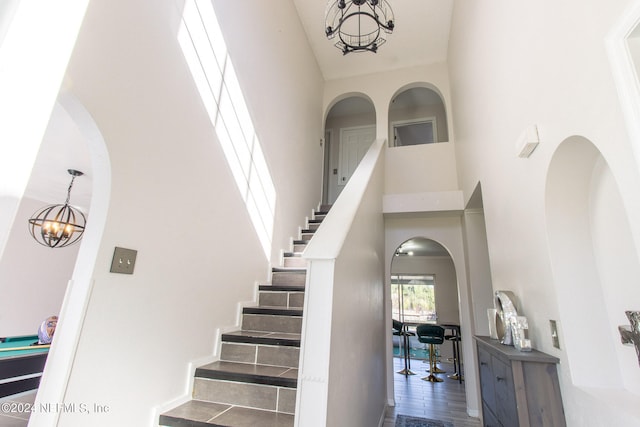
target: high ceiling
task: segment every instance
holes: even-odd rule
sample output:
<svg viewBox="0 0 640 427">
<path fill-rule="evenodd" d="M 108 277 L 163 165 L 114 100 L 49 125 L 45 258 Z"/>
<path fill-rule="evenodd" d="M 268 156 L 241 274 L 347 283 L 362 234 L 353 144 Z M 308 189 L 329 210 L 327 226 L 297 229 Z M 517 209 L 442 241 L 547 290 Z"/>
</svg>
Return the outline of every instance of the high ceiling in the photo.
<svg viewBox="0 0 640 427">
<path fill-rule="evenodd" d="M 83 212 L 88 212 L 91 197 L 92 181 L 91 163 L 87 141 L 81 133 L 73 120 L 61 106 L 56 103 L 52 112 L 51 117 L 40 147 L 25 194 L 25 196 L 51 204 L 64 204 L 72 176 L 66 171 L 73 168 L 86 174 L 76 178 L 71 192 L 70 204 L 79 207 Z"/>
<path fill-rule="evenodd" d="M 313 51 L 325 80 L 329 80 L 445 61 L 447 56 L 449 29 L 454 0 L 388 0 L 394 13 L 396 26 L 393 33 L 386 36 L 387 41 L 376 54 L 368 52 L 345 55 L 325 36 L 324 17 L 327 2 L 323 0 L 293 0 Z M 56 105 L 28 186 L 25 195 L 49 203 L 64 203 L 70 179 L 67 168 L 82 170 L 86 175 L 76 179 L 71 195 L 71 204 L 76 205 L 86 212 L 89 207 L 92 182 L 91 164 L 86 143 L 70 117 L 60 106 Z M 354 105 L 345 105 L 347 109 Z M 368 104 L 362 108 L 371 108 Z"/>
<path fill-rule="evenodd" d="M 325 80 L 330 80 L 426 64 L 446 61 L 447 55 L 450 23 L 454 0 L 388 0 L 395 17 L 395 31 L 386 37 L 387 41 L 375 54 L 367 52 L 344 55 L 325 35 L 324 18 L 327 0 L 293 0 L 308 38 Z"/>
</svg>

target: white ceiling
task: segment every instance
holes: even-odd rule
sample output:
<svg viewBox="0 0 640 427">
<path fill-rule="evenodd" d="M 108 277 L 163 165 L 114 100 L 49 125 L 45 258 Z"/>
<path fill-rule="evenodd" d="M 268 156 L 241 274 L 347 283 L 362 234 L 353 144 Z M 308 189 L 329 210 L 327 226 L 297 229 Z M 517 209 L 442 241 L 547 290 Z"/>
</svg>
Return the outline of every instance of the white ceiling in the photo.
<svg viewBox="0 0 640 427">
<path fill-rule="evenodd" d="M 395 28 L 393 33 L 386 36 L 387 41 L 376 53 L 364 52 L 345 55 L 325 36 L 324 15 L 327 2 L 323 0 L 293 0 L 313 51 L 325 80 L 335 79 L 445 61 L 447 56 L 449 32 L 453 0 L 388 0 L 395 15 Z M 64 203 L 70 179 L 67 169 L 75 169 L 85 172 L 84 176 L 76 178 L 71 194 L 70 203 L 87 212 L 90 204 L 92 181 L 91 164 L 87 144 L 73 121 L 63 109 L 56 103 L 26 191 L 26 196 L 49 203 Z M 346 103 L 343 107 L 353 110 L 357 105 Z M 364 102 L 360 107 L 367 109 L 372 107 Z"/>
<path fill-rule="evenodd" d="M 324 15 L 327 4 L 326 0 L 293 0 L 310 43 L 325 80 L 330 80 L 426 64 L 446 61 L 447 55 L 450 23 L 454 0 L 388 0 L 395 17 L 395 28 L 392 34 L 385 37 L 387 41 L 375 54 L 369 52 L 344 54 L 325 35 L 325 26 Z"/>
<path fill-rule="evenodd" d="M 419 237 L 417 237 L 404 242 L 397 250 L 398 255 L 421 256 L 426 256 L 435 257 L 450 256 L 449 251 L 436 241 L 430 239 Z"/>
<path fill-rule="evenodd" d="M 87 214 L 91 198 L 92 180 L 91 162 L 87 142 L 80 132 L 75 123 L 64 109 L 56 102 L 37 157 L 32 172 L 28 185 L 25 191 L 25 196 L 49 204 L 63 204 L 67 196 L 67 192 L 72 176 L 66 171 L 73 168 L 86 174 L 76 178 L 71 193 L 70 204 L 78 207 Z"/>
</svg>

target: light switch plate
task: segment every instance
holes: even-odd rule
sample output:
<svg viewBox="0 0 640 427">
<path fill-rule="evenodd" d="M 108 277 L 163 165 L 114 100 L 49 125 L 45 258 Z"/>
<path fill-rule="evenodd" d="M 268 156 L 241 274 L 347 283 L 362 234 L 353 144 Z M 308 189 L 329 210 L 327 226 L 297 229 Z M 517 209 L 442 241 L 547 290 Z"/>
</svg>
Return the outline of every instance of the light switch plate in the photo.
<svg viewBox="0 0 640 427">
<path fill-rule="evenodd" d="M 133 274 L 137 254 L 137 250 L 115 247 L 114 253 L 111 266 L 110 272 L 114 273 L 129 274 Z"/>
</svg>

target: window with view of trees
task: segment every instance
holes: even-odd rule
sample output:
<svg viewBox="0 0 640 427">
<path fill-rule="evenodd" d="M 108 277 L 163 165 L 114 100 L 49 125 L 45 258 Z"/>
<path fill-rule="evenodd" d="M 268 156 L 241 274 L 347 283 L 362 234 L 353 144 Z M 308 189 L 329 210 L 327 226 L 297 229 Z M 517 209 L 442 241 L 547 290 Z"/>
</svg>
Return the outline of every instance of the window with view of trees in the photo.
<svg viewBox="0 0 640 427">
<path fill-rule="evenodd" d="M 393 318 L 406 323 L 422 323 L 435 322 L 437 318 L 435 304 L 435 277 L 432 275 L 413 275 L 408 274 L 404 275 L 391 275 L 392 301 L 392 310 Z"/>
</svg>

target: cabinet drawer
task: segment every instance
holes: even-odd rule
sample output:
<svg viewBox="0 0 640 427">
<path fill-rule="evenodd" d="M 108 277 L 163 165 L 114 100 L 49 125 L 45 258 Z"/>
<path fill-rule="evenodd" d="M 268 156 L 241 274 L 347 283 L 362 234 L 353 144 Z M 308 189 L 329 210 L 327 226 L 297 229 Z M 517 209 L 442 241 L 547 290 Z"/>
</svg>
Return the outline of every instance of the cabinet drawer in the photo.
<svg viewBox="0 0 640 427">
<path fill-rule="evenodd" d="M 479 347 L 478 348 L 479 372 L 482 398 L 485 403 L 492 411 L 496 411 L 496 405 L 494 385 L 494 378 L 491 365 L 491 354 Z"/>
<path fill-rule="evenodd" d="M 515 395 L 515 391 L 511 366 L 492 356 L 492 367 L 495 380 L 495 391 L 496 407 L 495 412 L 497 417 L 504 426 L 518 426 L 518 416 Z"/>
</svg>

